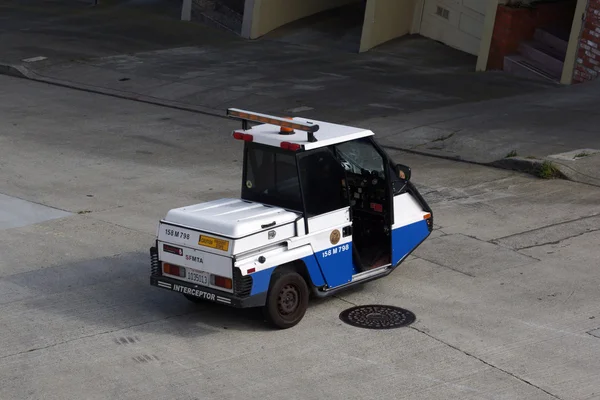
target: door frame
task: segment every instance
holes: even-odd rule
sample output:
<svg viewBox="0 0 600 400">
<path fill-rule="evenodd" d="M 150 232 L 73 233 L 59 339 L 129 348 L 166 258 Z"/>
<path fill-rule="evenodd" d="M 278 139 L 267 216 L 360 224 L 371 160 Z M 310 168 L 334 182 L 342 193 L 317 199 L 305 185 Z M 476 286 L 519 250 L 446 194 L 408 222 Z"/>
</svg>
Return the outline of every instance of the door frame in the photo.
<svg viewBox="0 0 600 400">
<path fill-rule="evenodd" d="M 304 219 L 305 229 L 305 234 L 310 236 L 310 227 L 309 220 L 321 219 L 320 217 L 334 213 L 337 213 L 347 209 L 349 210 L 349 220 L 352 224 L 352 209 L 350 205 L 350 195 L 347 185 L 345 189 L 348 201 L 348 204 L 338 209 L 333 210 L 317 215 L 309 215 L 307 208 L 307 201 L 308 203 L 306 188 L 304 185 L 302 172 L 300 167 L 302 159 L 318 153 L 321 152 L 329 152 L 335 159 L 335 155 L 331 147 L 333 146 L 326 146 L 299 152 L 296 155 L 296 165 L 302 203 L 302 211 Z M 342 169 L 344 168 L 340 165 Z"/>
<path fill-rule="evenodd" d="M 417 2 L 415 7 L 415 11 L 413 16 L 413 20 L 412 27 L 410 31 L 411 34 L 416 34 L 420 33 L 421 29 L 422 19 L 424 11 L 425 4 L 425 0 L 416 0 Z"/>
</svg>

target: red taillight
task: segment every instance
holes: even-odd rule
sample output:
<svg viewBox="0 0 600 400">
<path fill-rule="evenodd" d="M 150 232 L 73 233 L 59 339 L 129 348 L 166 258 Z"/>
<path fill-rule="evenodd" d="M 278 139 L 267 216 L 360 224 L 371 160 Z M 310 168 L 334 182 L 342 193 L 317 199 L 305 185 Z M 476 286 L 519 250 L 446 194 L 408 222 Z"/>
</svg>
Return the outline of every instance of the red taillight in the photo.
<svg viewBox="0 0 600 400">
<path fill-rule="evenodd" d="M 181 277 L 185 276 L 185 269 L 182 267 L 166 263 L 163 263 L 163 270 L 165 274 L 167 274 L 177 276 L 181 276 Z"/>
<path fill-rule="evenodd" d="M 232 289 L 232 280 L 229 278 L 222 277 L 220 276 L 212 275 L 213 280 L 212 284 L 216 286 L 222 287 L 228 289 Z"/>
<path fill-rule="evenodd" d="M 166 252 L 174 254 L 181 256 L 183 255 L 183 249 L 165 244 L 163 246 L 163 250 Z"/>
<path fill-rule="evenodd" d="M 301 145 L 296 143 L 282 142 L 281 142 L 280 146 L 281 148 L 286 150 L 297 151 L 301 149 Z"/>
<path fill-rule="evenodd" d="M 253 140 L 253 135 L 239 132 L 234 132 L 233 135 L 234 138 L 238 140 L 243 140 L 247 142 L 252 142 Z"/>
</svg>

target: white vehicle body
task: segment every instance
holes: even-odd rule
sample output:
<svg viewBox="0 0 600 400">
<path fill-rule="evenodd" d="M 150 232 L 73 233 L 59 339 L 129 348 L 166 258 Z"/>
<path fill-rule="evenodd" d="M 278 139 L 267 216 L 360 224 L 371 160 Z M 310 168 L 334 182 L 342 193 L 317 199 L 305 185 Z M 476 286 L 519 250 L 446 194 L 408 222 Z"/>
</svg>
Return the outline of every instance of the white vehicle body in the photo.
<svg viewBox="0 0 600 400">
<path fill-rule="evenodd" d="M 373 140 L 373 131 L 301 118 L 285 119 L 232 109 L 229 114 L 244 121 L 244 128 L 233 132 L 235 138 L 246 142 L 244 160 L 244 180 L 241 199 L 222 199 L 170 210 L 159 224 L 156 245 L 151 250 L 152 262 L 151 285 L 180 292 L 188 296 L 241 307 L 266 306 L 276 270 L 283 268 L 295 271 L 304 278 L 308 287 L 318 296 L 326 296 L 344 288 L 389 274 L 421 243 L 428 237 L 432 229 L 432 212 L 411 182 L 399 176 L 405 172 L 401 165 L 395 166 Z M 247 121 L 266 122 L 252 127 L 247 126 Z"/>
</svg>

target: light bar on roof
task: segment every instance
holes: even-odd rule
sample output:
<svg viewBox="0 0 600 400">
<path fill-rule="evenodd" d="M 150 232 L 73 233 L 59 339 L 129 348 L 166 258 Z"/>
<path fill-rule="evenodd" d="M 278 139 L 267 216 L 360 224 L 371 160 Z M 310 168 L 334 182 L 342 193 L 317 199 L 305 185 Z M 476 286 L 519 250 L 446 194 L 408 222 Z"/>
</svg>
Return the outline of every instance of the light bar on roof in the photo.
<svg viewBox="0 0 600 400">
<path fill-rule="evenodd" d="M 313 133 L 319 130 L 319 125 L 301 122 L 279 117 L 232 108 L 228 108 L 227 111 L 227 116 L 244 121 L 250 121 L 290 128 L 296 130 L 304 131 L 308 133 L 308 138 L 311 143 L 317 140 L 314 137 Z M 247 129 L 246 125 L 243 129 Z"/>
</svg>

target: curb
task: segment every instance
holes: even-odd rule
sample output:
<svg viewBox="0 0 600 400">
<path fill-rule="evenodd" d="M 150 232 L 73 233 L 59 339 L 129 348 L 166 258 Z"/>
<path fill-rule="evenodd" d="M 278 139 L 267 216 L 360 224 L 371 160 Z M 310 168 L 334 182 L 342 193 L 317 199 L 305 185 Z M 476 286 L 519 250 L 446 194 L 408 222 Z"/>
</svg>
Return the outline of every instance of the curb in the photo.
<svg viewBox="0 0 600 400">
<path fill-rule="evenodd" d="M 89 85 L 43 76 L 21 65 L 0 64 L 0 74 L 82 91 L 149 104 L 226 119 L 228 118 L 224 112 L 207 107 L 196 106 L 139 94 Z M 425 151 L 421 151 L 386 145 L 382 147 L 414 154 L 473 164 L 526 173 L 542 179 L 561 179 L 600 187 L 600 180 L 580 173 L 572 168 L 550 160 L 538 159 L 529 159 L 518 157 L 506 158 L 487 163 L 466 160 L 456 156 L 449 156 Z"/>
<path fill-rule="evenodd" d="M 600 187 L 600 179 L 595 177 L 584 174 L 569 166 L 549 158 L 543 159 L 527 159 L 515 157 L 495 161 L 489 164 L 490 166 L 527 173 L 542 179 L 561 179 L 591 186 Z M 542 176 L 545 174 L 550 174 L 550 176 Z"/>
<path fill-rule="evenodd" d="M 586 184 L 597 187 L 600 187 L 600 178 L 586 174 L 577 170 L 571 166 L 555 160 L 550 161 L 556 166 L 565 177 L 565 179 L 576 182 Z"/>
<path fill-rule="evenodd" d="M 488 165 L 499 168 L 527 173 L 542 179 L 550 179 L 554 178 L 566 180 L 572 180 L 560 169 L 561 168 L 549 160 L 539 159 L 529 159 L 518 157 L 510 157 L 488 163 Z"/>
<path fill-rule="evenodd" d="M 406 152 L 413 154 L 431 157 L 470 164 L 514 171 L 524 173 L 534 176 L 540 179 L 561 179 L 596 186 L 600 186 L 599 184 L 593 183 L 585 180 L 575 179 L 573 173 L 568 173 L 564 170 L 562 165 L 553 163 L 549 160 L 539 159 L 529 159 L 517 157 L 506 158 L 490 162 L 481 162 L 466 160 L 456 156 L 449 156 L 425 151 L 421 151 L 386 145 L 382 145 L 383 148 Z M 550 176 L 544 176 L 544 172 L 549 168 Z"/>
<path fill-rule="evenodd" d="M 44 76 L 32 71 L 24 66 L 18 65 L 4 64 L 0 63 L 0 75 L 5 75 L 58 86 L 82 91 L 92 93 L 98 94 L 160 106 L 180 110 L 186 111 L 227 119 L 225 112 L 202 106 L 197 106 L 179 102 L 147 96 L 135 93 L 111 89 L 73 82 Z"/>
<path fill-rule="evenodd" d="M 21 78 L 27 78 L 26 70 L 24 67 L 20 66 L 16 66 L 8 64 L 1 64 L 0 62 L 0 74 L 5 75 Z"/>
</svg>

